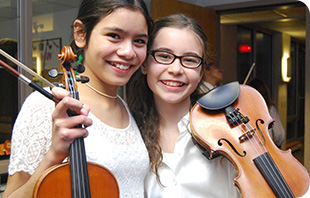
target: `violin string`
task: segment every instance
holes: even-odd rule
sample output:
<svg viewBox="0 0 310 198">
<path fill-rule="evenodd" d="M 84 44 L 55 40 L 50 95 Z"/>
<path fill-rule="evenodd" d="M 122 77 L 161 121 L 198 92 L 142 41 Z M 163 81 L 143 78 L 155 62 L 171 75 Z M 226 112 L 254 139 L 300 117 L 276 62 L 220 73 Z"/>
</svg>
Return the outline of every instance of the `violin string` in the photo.
<svg viewBox="0 0 310 198">
<path fill-rule="evenodd" d="M 263 160 L 262 161 L 265 167 L 267 167 L 266 161 L 267 161 L 265 156 L 262 154 L 265 150 L 267 153 L 266 149 L 262 149 L 259 143 L 259 141 L 257 141 L 256 136 L 258 135 L 254 134 L 251 138 L 247 133 L 247 130 L 248 132 L 250 127 L 251 127 L 253 130 L 253 126 L 252 128 L 251 124 L 249 128 L 248 125 L 247 125 L 243 123 L 239 126 L 241 128 L 241 132 L 242 130 L 244 135 L 245 134 L 249 142 L 252 146 L 254 150 L 254 152 L 256 152 L 258 156 L 262 156 Z M 245 130 L 243 130 L 242 126 L 243 126 L 247 129 Z M 256 141 L 252 141 L 252 138 L 254 139 Z M 270 170 L 266 170 L 269 172 L 270 172 Z M 272 173 L 269 174 L 273 175 Z M 266 177 L 265 179 L 267 179 Z"/>
<path fill-rule="evenodd" d="M 82 164 L 79 166 L 80 178 L 82 184 L 79 186 L 86 186 L 85 177 L 86 177 L 85 174 L 85 170 L 82 168 L 86 166 L 82 166 Z M 81 141 L 83 140 L 79 139 L 78 149 L 77 149 L 81 154 L 82 150 L 81 145 L 82 147 Z M 85 190 L 87 189 L 82 188 L 81 189 L 83 196 L 84 197 L 86 197 L 86 192 Z M 82 162 L 82 155 L 79 155 L 79 162 Z"/>
<path fill-rule="evenodd" d="M 256 134 L 255 132 L 253 136 L 254 141 L 251 140 L 253 139 L 246 134 L 248 133 L 245 133 L 249 141 L 252 145 L 258 156 L 262 156 L 263 153 L 268 152 L 265 148 L 265 147 L 262 148 L 261 144 L 260 146 L 261 141 L 260 140 L 258 142 L 257 138 L 260 139 L 259 138 Z M 246 132 L 250 130 L 254 130 L 254 128 L 249 124 L 243 124 L 245 123 L 241 124 L 248 130 Z M 264 161 L 265 163 L 265 160 Z"/>
<path fill-rule="evenodd" d="M 260 152 L 265 153 L 263 152 L 268 152 L 265 147 L 263 147 L 260 145 L 261 141 L 256 140 L 259 139 L 258 134 L 257 136 L 255 132 L 253 137 L 254 141 L 253 142 L 251 138 L 247 133 L 247 131 L 251 130 L 255 130 L 254 129 L 251 124 L 246 124 L 242 123 L 240 127 L 242 128 L 242 124 L 246 129 L 245 133 L 249 141 L 252 145 L 254 149 L 255 150 L 256 150 L 257 154 L 262 157 L 263 160 L 262 161 L 265 167 L 271 167 L 271 169 L 269 168 L 265 169 L 271 176 L 275 181 L 281 181 L 281 179 L 277 173 L 278 171 L 273 168 L 272 167 L 270 160 L 268 160 L 267 156 L 258 153 Z M 282 191 L 282 194 L 288 193 L 287 190 L 287 189 L 282 182 L 274 182 L 275 185 L 279 187 L 275 189 Z M 286 192 L 284 192 L 280 189 L 282 189 Z M 258 150 L 255 148 L 259 148 L 259 150 Z M 256 144 L 256 146 L 253 145 Z M 242 130 L 244 131 L 243 128 Z"/>
<path fill-rule="evenodd" d="M 74 144 L 72 144 L 74 147 L 73 154 L 74 152 L 74 162 L 72 162 L 72 166 L 74 167 L 75 183 L 74 185 L 76 186 L 75 191 L 74 197 L 78 198 L 81 197 L 89 197 L 88 192 L 90 192 L 89 184 L 88 179 L 88 173 L 87 166 L 79 163 L 82 162 L 86 161 L 85 152 L 84 155 L 81 155 L 82 152 L 85 151 L 84 143 L 82 138 L 77 138 L 79 139 L 76 139 Z M 68 81 L 67 84 L 68 84 L 67 88 L 73 98 L 79 99 L 78 93 L 75 86 L 75 81 L 74 77 L 70 71 L 66 71 Z M 78 188 L 82 186 L 86 188 Z"/>
<path fill-rule="evenodd" d="M 47 86 L 51 87 L 55 87 L 55 85 L 54 85 L 46 79 L 41 76 L 22 63 L 17 60 L 10 55 L 4 51 L 0 49 L 0 54 L 2 55 L 23 69 L 30 74 L 36 77 L 45 83 L 46 83 Z"/>
<path fill-rule="evenodd" d="M 264 155 L 262 156 L 264 160 L 263 161 L 265 165 L 267 168 L 266 170 L 270 173 L 272 179 L 273 178 L 275 180 L 274 185 L 276 185 L 278 190 L 283 194 L 290 195 L 286 188 L 285 183 L 281 182 L 282 181 L 283 181 L 279 174 L 279 170 L 276 167 L 275 163 L 267 158 L 268 155 Z M 271 164 L 274 163 L 275 167 Z M 260 145 L 259 146 L 259 148 L 262 148 Z M 263 150 L 266 150 L 267 153 L 267 150 L 265 149 Z M 256 143 L 258 144 L 260 143 Z M 266 147 L 262 147 L 264 148 Z M 267 166 L 266 164 L 267 162 Z M 268 168 L 269 167 L 271 168 Z"/>
<path fill-rule="evenodd" d="M 241 124 L 239 124 L 238 119 L 231 119 L 234 120 L 235 124 L 240 127 L 243 135 L 244 133 L 247 139 L 248 139 L 252 146 L 256 151 L 256 152 L 259 156 L 259 153 L 255 147 L 252 141 L 251 142 L 251 137 L 249 136 L 247 132 L 250 131 L 248 126 L 243 123 Z M 245 129 L 246 128 L 248 130 L 244 130 L 242 127 L 243 125 Z M 261 153 L 265 152 L 261 150 Z M 253 126 L 252 129 L 250 130 L 253 130 Z"/>
</svg>

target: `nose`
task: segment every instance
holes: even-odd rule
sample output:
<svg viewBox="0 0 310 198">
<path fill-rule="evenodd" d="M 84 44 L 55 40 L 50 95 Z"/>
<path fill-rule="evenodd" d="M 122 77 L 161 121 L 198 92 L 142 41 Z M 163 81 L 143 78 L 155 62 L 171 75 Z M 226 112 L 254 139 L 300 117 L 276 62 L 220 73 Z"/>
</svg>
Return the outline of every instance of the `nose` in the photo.
<svg viewBox="0 0 310 198">
<path fill-rule="evenodd" d="M 121 43 L 120 47 L 117 52 L 118 55 L 126 58 L 127 59 L 131 59 L 135 57 L 136 57 L 136 55 L 133 44 L 131 43 L 133 42 L 127 41 L 123 41 L 125 42 Z"/>
<path fill-rule="evenodd" d="M 176 75 L 181 74 L 183 74 L 184 71 L 183 68 L 184 70 L 183 66 L 182 66 L 180 61 L 181 61 L 180 59 L 176 58 L 173 63 L 172 62 L 169 66 L 168 64 L 168 72 L 172 73 Z"/>
</svg>

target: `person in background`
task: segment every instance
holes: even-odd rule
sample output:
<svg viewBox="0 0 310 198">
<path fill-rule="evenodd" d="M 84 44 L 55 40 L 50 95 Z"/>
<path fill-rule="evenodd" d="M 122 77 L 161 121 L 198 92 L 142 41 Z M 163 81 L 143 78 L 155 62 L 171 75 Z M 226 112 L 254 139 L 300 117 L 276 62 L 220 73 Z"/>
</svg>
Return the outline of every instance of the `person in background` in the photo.
<svg viewBox="0 0 310 198">
<path fill-rule="evenodd" d="M 4 39 L 0 39 L 0 49 L 1 49 L 7 53 L 11 56 L 15 58 L 17 58 L 17 41 L 15 39 L 7 38 L 2 38 Z M 0 54 L 0 60 L 4 61 L 6 63 L 12 67 L 16 69 L 17 66 L 10 60 L 5 57 L 4 56 Z"/>
<path fill-rule="evenodd" d="M 11 139 L 11 129 L 13 126 L 17 116 L 18 112 L 18 80 L 13 75 L 8 72 L 2 67 L 0 65 L 0 108 L 0 123 L 10 127 L 5 127 L 1 128 L 0 144 L 4 144 L 7 141 Z M 18 46 L 17 41 L 14 39 L 8 38 L 0 39 L 0 49 L 4 51 L 13 57 L 17 58 L 17 54 Z M 15 69 L 18 67 L 11 61 L 5 57 L 0 54 L 0 60 L 6 63 Z M 6 172 L 5 174 L 1 175 L 1 183 L 6 183 L 8 176 Z M 6 155 L 0 155 L 0 160 L 9 158 L 9 154 L 7 152 Z"/>
<path fill-rule="evenodd" d="M 82 0 L 77 18 L 73 23 L 75 45 L 81 50 L 82 62 L 85 67 L 84 75 L 90 78 L 89 84 L 78 83 L 80 101 L 73 99 L 67 91 L 61 88 L 53 88 L 52 93 L 55 97 L 62 100 L 55 107 L 55 103 L 37 92 L 33 92 L 25 101 L 16 121 L 13 131 L 11 154 L 9 168 L 9 179 L 3 197 L 32 197 L 32 191 L 37 180 L 45 170 L 56 164 L 62 163 L 69 155 L 69 147 L 74 140 L 79 137 L 84 137 L 87 161 L 96 163 L 104 166 L 111 171 L 117 180 L 120 192 L 120 198 L 131 197 L 143 198 L 144 194 L 144 179 L 148 171 L 149 163 L 148 153 L 138 128 L 126 104 L 117 94 L 118 87 L 126 84 L 134 73 L 145 60 L 147 53 L 147 45 L 149 32 L 152 28 L 152 21 L 143 0 Z M 74 110 L 81 115 L 68 117 L 67 112 L 69 108 Z M 86 128 L 73 128 L 80 124 Z"/>
<path fill-rule="evenodd" d="M 275 105 L 271 99 L 271 97 L 269 89 L 265 82 L 261 81 L 263 80 L 257 79 L 255 78 L 248 82 L 248 85 L 256 89 L 263 97 L 268 107 L 270 115 L 274 120 L 273 126 L 269 128 L 269 133 L 275 144 L 279 147 L 280 147 L 284 140 L 285 136 L 285 131 L 279 116 L 276 108 Z"/>
<path fill-rule="evenodd" d="M 1 122 L 6 122 L 12 125 L 12 127 L 14 123 L 18 113 L 18 102 L 17 81 L 18 81 L 15 77 L 0 66 L 0 89 L 1 93 L 0 102 L 1 107 L 0 112 Z M 1 49 L 13 57 L 17 58 L 17 41 L 13 39 L 7 38 L 2 38 L 4 39 L 0 39 L 0 49 Z M 9 65 L 15 69 L 17 69 L 17 66 L 11 61 L 5 57 L 0 54 L 0 60 L 1 60 Z"/>
<path fill-rule="evenodd" d="M 207 38 L 201 26 L 193 19 L 181 14 L 176 14 L 162 18 L 155 22 L 153 31 L 148 44 L 148 56 L 145 62 L 132 81 L 130 95 L 128 104 L 141 132 L 149 153 L 151 164 L 149 173 L 145 180 L 145 197 L 156 198 L 206 197 L 219 198 L 231 198 L 240 197 L 237 189 L 233 184 L 233 179 L 236 175 L 236 171 L 227 159 L 223 157 L 219 157 L 209 161 L 194 144 L 190 133 L 189 124 L 189 112 L 192 106 L 200 96 L 198 87 L 204 75 L 203 70 L 203 66 L 207 48 Z"/>
<path fill-rule="evenodd" d="M 223 79 L 223 69 L 217 67 L 214 62 L 204 64 L 206 65 L 205 72 L 206 74 L 203 79 L 203 86 L 201 87 L 203 92 L 206 93 L 215 87 L 219 85 L 219 84 Z"/>
</svg>

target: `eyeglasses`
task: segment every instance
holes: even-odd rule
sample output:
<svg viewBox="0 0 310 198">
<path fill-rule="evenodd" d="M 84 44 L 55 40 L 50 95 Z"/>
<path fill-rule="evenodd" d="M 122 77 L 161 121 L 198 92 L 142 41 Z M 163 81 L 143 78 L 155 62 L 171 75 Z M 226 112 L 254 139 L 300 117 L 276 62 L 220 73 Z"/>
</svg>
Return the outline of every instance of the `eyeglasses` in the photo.
<svg viewBox="0 0 310 198">
<path fill-rule="evenodd" d="M 192 69 L 197 68 L 203 63 L 203 59 L 200 57 L 192 55 L 178 56 L 177 56 L 174 54 L 166 51 L 162 51 L 154 50 L 147 53 L 151 54 L 154 57 L 155 61 L 161 64 L 168 65 L 172 64 L 175 60 L 176 58 L 180 59 L 180 62 L 183 67 Z"/>
</svg>

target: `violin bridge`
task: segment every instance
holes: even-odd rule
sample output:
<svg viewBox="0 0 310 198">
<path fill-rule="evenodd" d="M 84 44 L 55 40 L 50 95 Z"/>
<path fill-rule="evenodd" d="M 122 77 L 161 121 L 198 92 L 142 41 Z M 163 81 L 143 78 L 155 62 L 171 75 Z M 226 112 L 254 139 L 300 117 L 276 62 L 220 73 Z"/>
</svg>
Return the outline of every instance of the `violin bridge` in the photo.
<svg viewBox="0 0 310 198">
<path fill-rule="evenodd" d="M 242 143 L 249 139 L 253 137 L 255 133 L 255 128 L 254 128 L 250 130 L 245 133 L 241 136 L 239 138 L 240 143 Z"/>
</svg>

